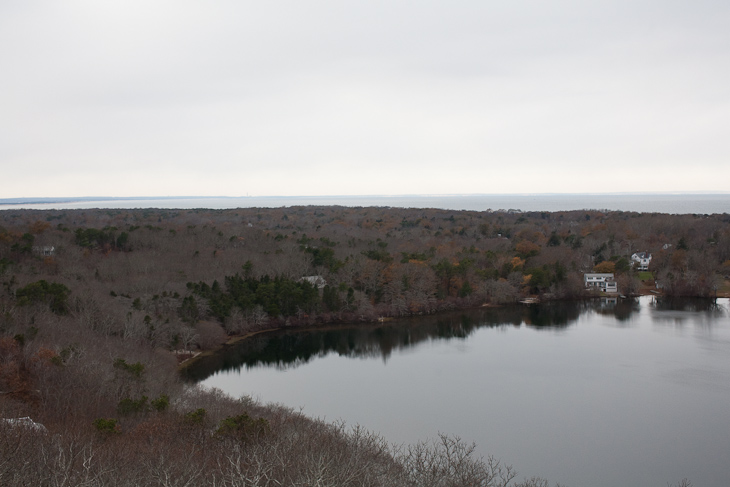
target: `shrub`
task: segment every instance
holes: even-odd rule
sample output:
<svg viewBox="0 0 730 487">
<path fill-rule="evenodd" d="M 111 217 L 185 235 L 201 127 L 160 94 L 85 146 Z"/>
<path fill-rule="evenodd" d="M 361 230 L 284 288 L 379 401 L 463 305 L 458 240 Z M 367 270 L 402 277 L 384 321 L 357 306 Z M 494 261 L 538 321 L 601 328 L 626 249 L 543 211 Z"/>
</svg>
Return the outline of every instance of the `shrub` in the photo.
<svg viewBox="0 0 730 487">
<path fill-rule="evenodd" d="M 169 396 L 163 393 L 159 398 L 152 400 L 151 403 L 152 408 L 159 412 L 162 412 L 168 409 L 170 403 Z"/>
<path fill-rule="evenodd" d="M 132 364 L 128 364 L 124 359 L 118 358 L 113 363 L 114 368 L 126 371 L 133 375 L 136 378 L 141 378 L 145 368 L 144 364 L 137 362 Z"/>
<path fill-rule="evenodd" d="M 49 283 L 44 280 L 39 280 L 15 291 L 19 305 L 26 305 L 47 302 L 51 310 L 57 314 L 66 314 L 68 311 L 68 297 L 71 290 L 64 285 L 59 283 Z"/>
<path fill-rule="evenodd" d="M 97 431 L 103 434 L 116 434 L 121 433 L 121 427 L 117 423 L 117 419 L 109 418 L 110 419 L 100 418 L 94 421 L 93 424 Z"/>
<path fill-rule="evenodd" d="M 147 411 L 147 403 L 148 399 L 147 396 L 142 396 L 141 398 L 136 400 L 129 398 L 122 399 L 117 406 L 117 410 L 118 414 L 123 415 L 128 415 L 134 413 L 138 413 Z"/>
<path fill-rule="evenodd" d="M 204 421 L 207 414 L 206 410 L 203 408 L 199 408 L 193 411 L 186 413 L 184 417 L 185 421 L 191 424 L 202 424 Z"/>
<path fill-rule="evenodd" d="M 253 436 L 262 434 L 269 430 L 269 422 L 262 418 L 253 419 L 246 412 L 240 415 L 228 417 L 220 422 L 219 428 L 217 429 L 216 434 L 226 436 L 233 436 L 242 439 Z"/>
</svg>

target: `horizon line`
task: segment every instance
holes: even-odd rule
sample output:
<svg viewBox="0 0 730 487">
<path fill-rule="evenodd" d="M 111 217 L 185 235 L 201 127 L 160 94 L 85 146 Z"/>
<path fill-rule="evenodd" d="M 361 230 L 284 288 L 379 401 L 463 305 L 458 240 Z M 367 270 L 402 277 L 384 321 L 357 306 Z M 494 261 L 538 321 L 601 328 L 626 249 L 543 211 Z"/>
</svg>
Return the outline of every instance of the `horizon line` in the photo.
<svg viewBox="0 0 730 487">
<path fill-rule="evenodd" d="M 65 202 L 89 201 L 132 200 L 207 199 L 217 199 L 281 198 L 369 198 L 373 197 L 386 198 L 411 197 L 417 198 L 434 197 L 462 197 L 485 196 L 627 196 L 692 195 L 730 195 L 730 191 L 641 191 L 639 192 L 577 192 L 573 193 L 551 192 L 540 193 L 534 192 L 512 193 L 414 193 L 392 194 L 359 194 L 355 195 L 345 194 L 313 195 L 243 195 L 239 196 L 219 195 L 209 195 L 197 196 L 185 195 L 163 196 L 69 196 L 0 198 L 0 205 Z"/>
</svg>

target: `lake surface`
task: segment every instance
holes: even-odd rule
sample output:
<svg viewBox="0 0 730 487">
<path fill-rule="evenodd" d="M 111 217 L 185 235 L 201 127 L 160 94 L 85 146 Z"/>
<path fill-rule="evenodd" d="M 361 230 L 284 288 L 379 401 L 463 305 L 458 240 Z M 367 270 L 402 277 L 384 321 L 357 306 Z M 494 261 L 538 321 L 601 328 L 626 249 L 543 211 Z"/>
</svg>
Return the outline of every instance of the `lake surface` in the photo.
<svg viewBox="0 0 730 487">
<path fill-rule="evenodd" d="M 354 207 L 379 206 L 384 207 L 429 208 L 482 211 L 488 210 L 561 211 L 590 209 L 681 214 L 709 214 L 730 212 L 730 193 L 718 194 L 516 194 L 430 195 L 358 196 L 228 197 L 199 197 L 195 198 L 177 197 L 155 198 L 42 198 L 0 199 L 0 210 L 24 208 L 31 209 L 147 208 L 184 209 L 199 208 L 222 209 L 259 207 L 266 208 L 315 205 L 336 205 Z"/>
<path fill-rule="evenodd" d="M 493 455 L 516 467 L 520 478 L 539 475 L 568 486 L 665 486 L 687 477 L 698 487 L 727 487 L 730 483 L 730 329 L 729 300 L 705 301 L 663 301 L 647 296 L 636 300 L 598 301 L 484 309 L 361 327 L 278 332 L 259 335 L 199 364 L 191 373 L 193 379 L 236 396 L 247 395 L 301 409 L 308 415 L 360 425 L 379 432 L 394 443 L 410 443 L 446 432 L 477 443 L 480 455 Z"/>
</svg>

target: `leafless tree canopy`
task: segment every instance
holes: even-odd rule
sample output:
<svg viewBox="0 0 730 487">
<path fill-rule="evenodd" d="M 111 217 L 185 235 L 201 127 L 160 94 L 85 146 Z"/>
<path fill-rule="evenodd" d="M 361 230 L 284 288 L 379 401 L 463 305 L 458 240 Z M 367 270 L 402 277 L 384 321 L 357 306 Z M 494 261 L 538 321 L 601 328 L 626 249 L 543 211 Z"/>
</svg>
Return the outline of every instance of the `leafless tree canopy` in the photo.
<svg viewBox="0 0 730 487">
<path fill-rule="evenodd" d="M 476 458 L 473 447 L 449 436 L 400 448 L 387 444 L 380 436 L 363 430 L 309 419 L 295 412 L 184 385 L 177 375 L 178 361 L 204 349 L 214 349 L 229 337 L 275 327 L 376 320 L 382 317 L 423 314 L 459 307 L 508 304 L 529 295 L 566 299 L 585 296 L 581 274 L 594 269 L 614 269 L 623 294 L 645 291 L 657 279 L 664 293 L 703 296 L 727 293 L 730 270 L 730 215 L 670 215 L 596 211 L 544 213 L 450 211 L 430 209 L 295 207 L 272 209 L 200 210 L 124 210 L 2 211 L 0 219 L 0 418 L 30 417 L 44 429 L 20 427 L 18 423 L 0 422 L 0 485 L 27 485 L 394 486 L 548 486 L 546 479 L 518 479 L 513 469 L 492 458 Z M 648 272 L 638 274 L 628 263 L 637 249 L 654 255 Z"/>
</svg>

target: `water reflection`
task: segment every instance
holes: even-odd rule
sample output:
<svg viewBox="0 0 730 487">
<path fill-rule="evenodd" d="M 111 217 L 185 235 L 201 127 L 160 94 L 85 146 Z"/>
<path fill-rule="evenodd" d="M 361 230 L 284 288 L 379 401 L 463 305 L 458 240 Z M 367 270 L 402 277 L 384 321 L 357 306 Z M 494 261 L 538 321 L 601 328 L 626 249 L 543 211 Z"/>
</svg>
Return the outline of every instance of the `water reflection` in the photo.
<svg viewBox="0 0 730 487">
<path fill-rule="evenodd" d="M 310 416 L 331 419 L 341 418 L 382 433 L 395 443 L 411 443 L 447 431 L 477 443 L 479 455 L 496 455 L 515 465 L 522 476 L 542 475 L 564 485 L 665 485 L 687 476 L 697 485 L 724 487 L 730 484 L 726 459 L 730 446 L 730 386 L 727 380 L 730 369 L 730 301 L 662 300 L 649 296 L 633 300 L 612 299 L 474 310 L 368 326 L 280 332 L 259 335 L 197 365 L 191 377 L 234 396 L 249 395 L 304 410 Z"/>
<path fill-rule="evenodd" d="M 621 323 L 629 322 L 633 314 L 638 312 L 640 308 L 639 299 L 622 299 L 615 297 L 613 298 L 601 298 L 597 306 L 595 304 L 595 311 L 603 315 L 612 316 Z"/>
<path fill-rule="evenodd" d="M 726 315 L 728 310 L 716 300 L 711 299 L 691 298 L 654 297 L 649 304 L 650 314 L 653 321 L 658 324 L 667 323 L 671 323 L 677 325 L 682 325 L 686 323 L 694 323 L 698 325 L 706 325 L 717 319 Z"/>
<path fill-rule="evenodd" d="M 700 298 L 674 297 L 668 297 L 658 296 L 651 299 L 650 306 L 657 311 L 678 311 L 696 313 L 712 313 L 720 317 L 725 310 L 723 305 L 719 304 L 717 300 Z"/>
<path fill-rule="evenodd" d="M 186 378 L 193 381 L 202 381 L 216 372 L 263 366 L 286 369 L 295 367 L 331 353 L 356 358 L 379 358 L 386 361 L 394 351 L 406 349 L 431 340 L 464 340 L 481 327 L 524 326 L 538 330 L 563 329 L 576 323 L 581 314 L 590 311 L 613 315 L 619 320 L 626 320 L 639 309 L 638 300 L 619 300 L 611 302 L 591 301 L 546 303 L 541 305 L 513 306 L 463 311 L 434 316 L 421 317 L 374 325 L 279 331 L 258 335 L 223 350 L 214 356 L 204 358 L 186 371 Z"/>
</svg>

